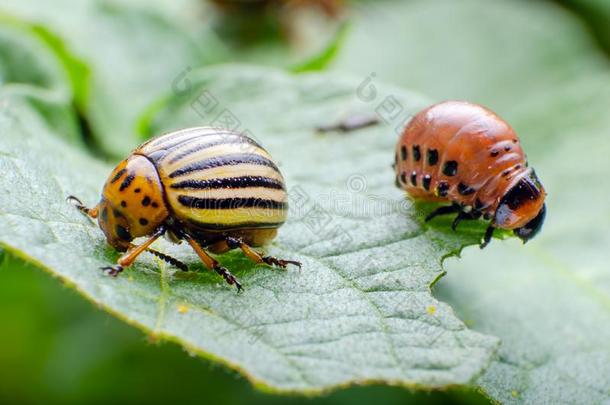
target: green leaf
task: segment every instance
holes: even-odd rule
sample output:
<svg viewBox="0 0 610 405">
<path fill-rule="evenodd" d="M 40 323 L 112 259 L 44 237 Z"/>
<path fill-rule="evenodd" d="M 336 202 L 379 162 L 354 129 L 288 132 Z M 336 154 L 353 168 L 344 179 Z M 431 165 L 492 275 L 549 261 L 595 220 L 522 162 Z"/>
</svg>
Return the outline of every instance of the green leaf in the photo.
<svg viewBox="0 0 610 405">
<path fill-rule="evenodd" d="M 392 126 L 379 126 L 348 135 L 315 133 L 316 125 L 332 123 L 351 113 L 370 111 L 371 106 L 354 95 L 360 81 L 333 75 L 292 76 L 249 66 L 226 67 L 194 73 L 187 78 L 193 87 L 180 97 L 170 99 L 149 127 L 159 130 L 212 122 L 214 114 L 202 119 L 191 106 L 202 88 L 218 100 L 217 111 L 230 111 L 275 156 L 287 178 L 292 206 L 290 218 L 266 252 L 304 262 L 302 270 L 281 271 L 254 265 L 237 252 L 220 256 L 221 262 L 238 276 L 246 288 L 242 295 L 203 268 L 188 248 L 159 241 L 157 248 L 184 260 L 199 272 L 182 273 L 150 257 L 142 257 L 137 264 L 116 279 L 105 276 L 98 268 L 113 262 L 118 254 L 107 246 L 101 232 L 64 201 L 66 196 L 73 193 L 92 205 L 98 197 L 102 183 L 111 169 L 70 147 L 43 127 L 43 120 L 24 104 L 0 124 L 0 191 L 0 243 L 9 252 L 47 270 L 103 308 L 158 338 L 177 342 L 193 353 L 225 364 L 243 373 L 258 386 L 273 391 L 318 392 L 347 384 L 379 382 L 422 388 L 437 388 L 470 382 L 486 368 L 497 346 L 496 339 L 469 330 L 454 315 L 450 307 L 432 298 L 429 285 L 441 274 L 441 260 L 459 251 L 463 245 L 477 242 L 482 230 L 476 227 L 462 233 L 447 232 L 447 227 L 424 227 L 419 210 L 414 209 L 394 185 L 390 166 L 395 139 Z M 392 95 L 402 104 L 407 115 L 429 102 L 416 95 L 391 88 L 378 87 L 379 96 Z"/>
<path fill-rule="evenodd" d="M 492 397 L 503 403 L 549 404 L 606 403 L 610 400 L 610 339 L 610 277 L 608 271 L 608 258 L 610 209 L 606 175 L 610 171 L 608 133 L 610 129 L 610 74 L 606 59 L 579 22 L 563 9 L 541 2 L 376 2 L 353 28 L 354 35 L 346 44 L 346 52 L 338 57 L 338 67 L 352 66 L 363 75 L 375 71 L 378 79 L 391 80 L 434 95 L 440 99 L 463 98 L 484 103 L 506 118 L 521 136 L 531 165 L 535 167 L 549 194 L 547 219 L 542 233 L 525 247 L 516 241 L 493 243 L 484 251 L 467 249 L 462 259 L 445 263 L 449 274 L 437 286 L 441 299 L 451 304 L 466 323 L 475 330 L 500 337 L 502 341 L 499 357 L 477 383 Z"/>
</svg>

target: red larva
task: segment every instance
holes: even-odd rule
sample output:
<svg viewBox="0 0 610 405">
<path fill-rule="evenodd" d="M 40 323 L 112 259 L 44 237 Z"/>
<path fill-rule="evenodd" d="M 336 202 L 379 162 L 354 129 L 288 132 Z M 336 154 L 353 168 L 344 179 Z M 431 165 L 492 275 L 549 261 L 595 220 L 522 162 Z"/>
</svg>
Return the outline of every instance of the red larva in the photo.
<svg viewBox="0 0 610 405">
<path fill-rule="evenodd" d="M 480 247 L 488 245 L 495 228 L 510 229 L 525 242 L 535 236 L 541 228 L 546 212 L 544 201 L 546 194 L 533 169 L 529 168 L 517 135 L 507 123 L 491 111 L 479 105 L 457 101 L 448 101 L 431 106 L 420 112 L 408 123 L 396 147 L 395 164 L 397 186 L 406 190 L 412 198 L 429 201 L 452 202 L 451 206 L 442 206 L 428 216 L 427 221 L 440 214 L 458 213 L 452 225 L 454 229 L 461 220 L 483 218 L 491 220 Z"/>
</svg>

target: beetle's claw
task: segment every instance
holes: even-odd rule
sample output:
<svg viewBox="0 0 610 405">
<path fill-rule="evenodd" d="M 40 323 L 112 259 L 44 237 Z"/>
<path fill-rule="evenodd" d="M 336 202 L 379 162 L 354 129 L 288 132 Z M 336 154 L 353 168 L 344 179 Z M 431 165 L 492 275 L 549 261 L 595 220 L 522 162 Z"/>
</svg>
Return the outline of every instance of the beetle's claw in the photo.
<svg viewBox="0 0 610 405">
<path fill-rule="evenodd" d="M 285 269 L 289 263 L 299 267 L 299 270 L 302 266 L 301 262 L 298 261 L 288 260 L 279 259 L 271 256 L 266 256 L 262 258 L 265 263 L 269 265 L 275 265 L 283 269 Z"/>
<path fill-rule="evenodd" d="M 112 277 L 115 277 L 124 270 L 123 266 L 119 265 L 114 265 L 116 266 L 110 266 L 102 267 L 101 270 L 103 271 L 107 274 Z"/>
</svg>

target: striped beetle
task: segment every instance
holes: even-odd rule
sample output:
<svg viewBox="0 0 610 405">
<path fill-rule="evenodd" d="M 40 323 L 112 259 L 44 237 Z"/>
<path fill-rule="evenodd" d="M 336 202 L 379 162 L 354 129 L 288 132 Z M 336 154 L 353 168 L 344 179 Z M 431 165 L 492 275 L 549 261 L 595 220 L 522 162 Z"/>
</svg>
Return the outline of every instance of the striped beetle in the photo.
<svg viewBox="0 0 610 405">
<path fill-rule="evenodd" d="M 115 168 L 104 185 L 101 200 L 94 208 L 88 208 L 72 195 L 67 199 L 90 218 L 96 218 L 110 245 L 125 254 L 119 258 L 116 265 L 102 268 L 111 276 L 115 276 L 131 265 L 140 254 L 147 251 L 186 272 L 187 266 L 179 260 L 150 248 L 151 244 L 163 235 L 176 242 L 187 241 L 207 268 L 216 271 L 229 284 L 241 289 L 241 285 L 235 277 L 206 252 L 221 253 L 238 248 L 254 262 L 285 267 L 289 264 L 301 266 L 300 262 L 261 255 L 252 248 L 261 246 L 275 237 L 287 214 L 287 194 L 283 176 L 269 154 L 255 141 L 243 134 L 231 130 L 207 127 L 197 127 L 176 131 L 150 140 L 137 148 Z M 132 244 L 134 238 L 148 236 L 148 240 L 139 245 Z"/>
</svg>

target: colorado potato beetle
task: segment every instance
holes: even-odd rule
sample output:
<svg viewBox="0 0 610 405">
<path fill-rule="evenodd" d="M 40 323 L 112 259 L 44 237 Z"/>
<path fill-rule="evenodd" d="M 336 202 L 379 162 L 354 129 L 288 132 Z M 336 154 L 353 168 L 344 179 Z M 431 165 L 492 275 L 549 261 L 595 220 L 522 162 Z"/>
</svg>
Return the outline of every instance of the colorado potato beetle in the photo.
<svg viewBox="0 0 610 405">
<path fill-rule="evenodd" d="M 221 253 L 238 248 L 254 262 L 285 267 L 289 264 L 300 266 L 300 262 L 261 255 L 252 248 L 261 246 L 274 238 L 287 216 L 287 192 L 282 174 L 266 150 L 248 136 L 231 130 L 207 127 L 197 127 L 176 131 L 150 140 L 137 148 L 113 170 L 104 186 L 100 202 L 94 208 L 87 208 L 75 197 L 67 197 L 79 210 L 92 218 L 96 219 L 109 244 L 125 254 L 119 258 L 116 265 L 102 268 L 114 277 L 131 265 L 140 254 L 146 250 L 186 272 L 187 266 L 180 261 L 150 248 L 151 244 L 162 235 L 175 242 L 186 241 L 208 269 L 216 271 L 229 284 L 241 289 L 241 285 L 235 277 L 206 252 Z M 145 236 L 149 238 L 140 245 L 133 245 L 133 239 Z"/>
<path fill-rule="evenodd" d="M 406 127 L 397 144 L 395 152 L 395 170 L 397 186 L 405 190 L 412 198 L 429 201 L 452 202 L 450 206 L 441 206 L 426 217 L 426 222 L 441 214 L 458 213 L 451 227 L 455 230 L 461 220 L 478 219 L 482 216 L 490 222 L 481 243 L 482 248 L 489 244 L 495 228 L 512 230 L 524 243 L 536 235 L 541 229 L 546 213 L 545 199 L 546 193 L 533 169 L 529 168 L 518 138 L 511 126 L 491 111 L 479 105 L 458 101 L 448 101 L 431 106 L 416 114 Z"/>
</svg>

